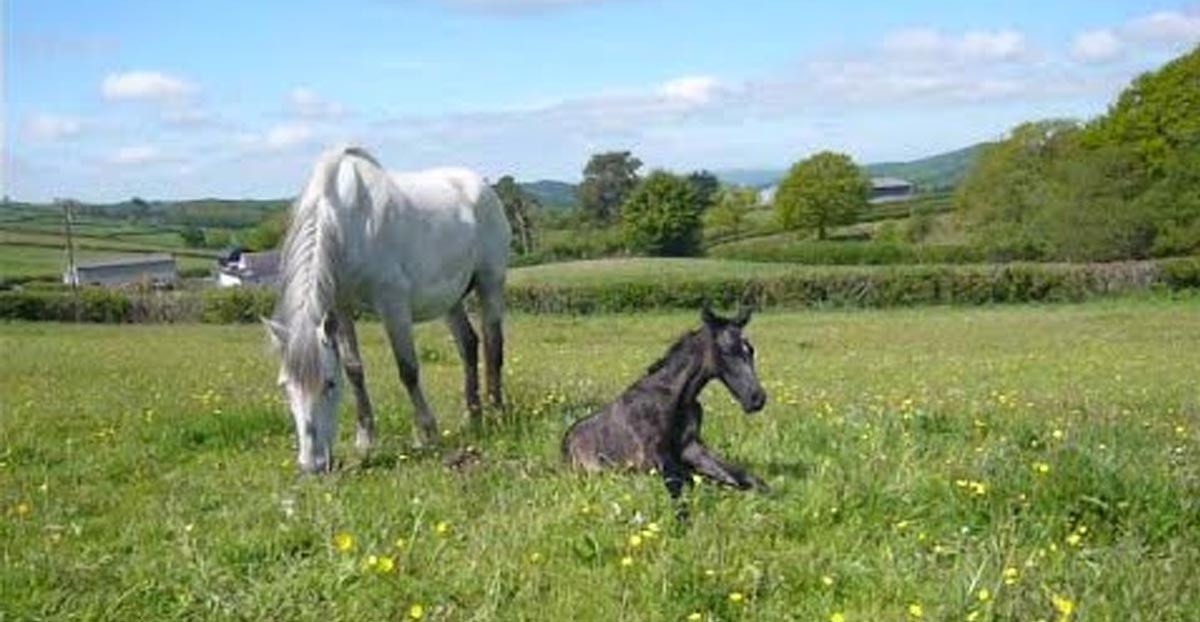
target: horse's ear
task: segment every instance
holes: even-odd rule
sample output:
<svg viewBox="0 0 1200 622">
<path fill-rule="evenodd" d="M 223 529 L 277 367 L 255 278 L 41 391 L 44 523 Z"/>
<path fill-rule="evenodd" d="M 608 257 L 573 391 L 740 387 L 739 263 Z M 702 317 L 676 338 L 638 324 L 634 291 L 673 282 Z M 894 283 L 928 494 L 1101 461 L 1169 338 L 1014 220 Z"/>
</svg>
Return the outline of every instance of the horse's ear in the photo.
<svg viewBox="0 0 1200 622">
<path fill-rule="evenodd" d="M 735 318 L 730 322 L 739 327 L 744 327 L 749 323 L 753 311 L 753 307 L 748 305 L 741 305 Z"/>
<path fill-rule="evenodd" d="M 704 324 L 714 327 L 719 326 L 723 321 L 713 312 L 710 301 L 704 301 L 701 311 L 701 317 Z"/>
<path fill-rule="evenodd" d="M 337 316 L 330 312 L 326 312 L 321 325 L 321 337 L 323 342 L 327 345 L 334 343 L 338 328 Z"/>
<path fill-rule="evenodd" d="M 273 347 L 277 350 L 282 350 L 284 345 L 287 341 L 287 328 L 279 322 L 273 319 L 263 317 L 259 318 L 266 328 Z"/>
</svg>

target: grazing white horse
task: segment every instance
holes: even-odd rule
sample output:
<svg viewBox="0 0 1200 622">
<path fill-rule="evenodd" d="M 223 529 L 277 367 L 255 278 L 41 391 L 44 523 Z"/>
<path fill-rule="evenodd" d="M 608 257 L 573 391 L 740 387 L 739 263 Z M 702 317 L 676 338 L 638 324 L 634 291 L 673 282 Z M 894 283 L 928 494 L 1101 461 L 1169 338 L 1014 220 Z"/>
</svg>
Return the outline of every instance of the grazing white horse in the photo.
<svg viewBox="0 0 1200 622">
<path fill-rule="evenodd" d="M 407 174 L 389 174 L 364 149 L 349 147 L 326 152 L 318 159 L 307 185 L 293 206 L 292 220 L 282 250 L 282 292 L 273 317 L 265 322 L 282 362 L 278 381 L 285 390 L 297 429 L 299 466 L 306 472 L 330 471 L 343 367 L 350 381 L 357 401 L 356 447 L 364 452 L 374 443 L 375 427 L 353 321 L 355 309 L 367 304 L 381 316 L 404 384 L 413 403 L 415 418 L 427 443 L 438 437 L 437 422 L 421 390 L 412 330 L 414 323 L 445 317 L 464 363 L 466 401 L 473 420 L 481 418 L 478 372 L 478 339 L 462 303 L 473 288 L 480 298 L 488 390 L 492 403 L 502 405 L 501 389 L 503 292 L 511 232 L 500 199 L 478 175 L 462 169 L 443 169 Z"/>
</svg>

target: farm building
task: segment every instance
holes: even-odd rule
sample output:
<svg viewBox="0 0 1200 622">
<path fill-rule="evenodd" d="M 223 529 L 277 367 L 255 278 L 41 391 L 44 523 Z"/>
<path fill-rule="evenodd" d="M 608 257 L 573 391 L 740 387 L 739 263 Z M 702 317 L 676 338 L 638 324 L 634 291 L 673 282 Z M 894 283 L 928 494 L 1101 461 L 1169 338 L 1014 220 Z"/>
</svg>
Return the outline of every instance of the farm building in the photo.
<svg viewBox="0 0 1200 622">
<path fill-rule="evenodd" d="M 118 286 L 141 282 L 148 282 L 156 285 L 173 283 L 179 279 L 175 259 L 172 255 L 145 255 L 121 259 L 88 263 L 77 265 L 73 271 L 68 271 L 63 274 L 63 283 L 70 285 L 87 285 Z"/>
<path fill-rule="evenodd" d="M 218 285 L 222 287 L 230 287 L 246 285 L 274 285 L 278 282 L 279 274 L 280 256 L 278 251 L 270 251 L 254 253 L 236 249 L 226 257 L 219 260 Z"/>
<path fill-rule="evenodd" d="M 915 194 L 915 187 L 913 183 L 904 179 L 888 177 L 871 178 L 870 203 L 879 203 L 911 199 Z"/>
</svg>

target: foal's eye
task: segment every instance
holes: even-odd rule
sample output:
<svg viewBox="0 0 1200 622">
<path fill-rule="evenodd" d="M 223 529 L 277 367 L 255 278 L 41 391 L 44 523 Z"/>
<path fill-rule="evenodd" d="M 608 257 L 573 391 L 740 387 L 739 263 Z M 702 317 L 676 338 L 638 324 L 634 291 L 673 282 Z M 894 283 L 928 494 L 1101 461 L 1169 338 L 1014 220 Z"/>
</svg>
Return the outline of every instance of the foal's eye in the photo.
<svg viewBox="0 0 1200 622">
<path fill-rule="evenodd" d="M 755 352 L 753 347 L 748 340 L 743 340 L 743 346 L 746 351 L 750 357 L 753 357 Z"/>
<path fill-rule="evenodd" d="M 336 382 L 332 380 L 327 380 L 324 387 L 325 392 L 332 392 L 336 387 Z"/>
</svg>

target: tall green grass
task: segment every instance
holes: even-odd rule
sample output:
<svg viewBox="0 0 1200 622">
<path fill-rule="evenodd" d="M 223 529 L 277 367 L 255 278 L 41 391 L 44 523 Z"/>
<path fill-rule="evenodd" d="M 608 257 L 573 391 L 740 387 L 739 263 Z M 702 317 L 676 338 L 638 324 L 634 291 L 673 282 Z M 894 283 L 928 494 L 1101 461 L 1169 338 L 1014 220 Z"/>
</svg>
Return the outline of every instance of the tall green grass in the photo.
<svg viewBox="0 0 1200 622">
<path fill-rule="evenodd" d="M 774 488 L 769 495 L 744 494 L 703 484 L 688 494 L 691 523 L 677 527 L 660 481 L 649 475 L 578 476 L 560 465 L 558 439 L 569 422 L 614 396 L 698 319 L 695 312 L 578 318 L 516 316 L 508 322 L 507 409 L 478 433 L 466 429 L 454 343 L 436 322 L 419 330 L 423 382 L 448 434 L 436 452 L 412 448 L 410 413 L 378 324 L 361 325 L 370 388 L 380 416 L 381 446 L 366 462 L 351 455 L 351 405 L 343 406 L 339 471 L 323 479 L 295 475 L 291 423 L 274 385 L 275 371 L 260 327 L 0 324 L 0 556 L 0 620 L 403 620 L 648 620 L 1058 620 L 1069 602 L 1072 620 L 1193 620 L 1200 601 L 1194 570 L 1200 566 L 1200 393 L 1200 326 L 1194 301 L 1107 302 L 1076 306 L 761 314 L 748 327 L 770 403 L 761 415 L 744 417 L 718 384 L 704 393 L 706 436 L 713 447 L 762 475 Z M 441 459 L 469 447 L 480 457 L 446 466 Z"/>
</svg>

